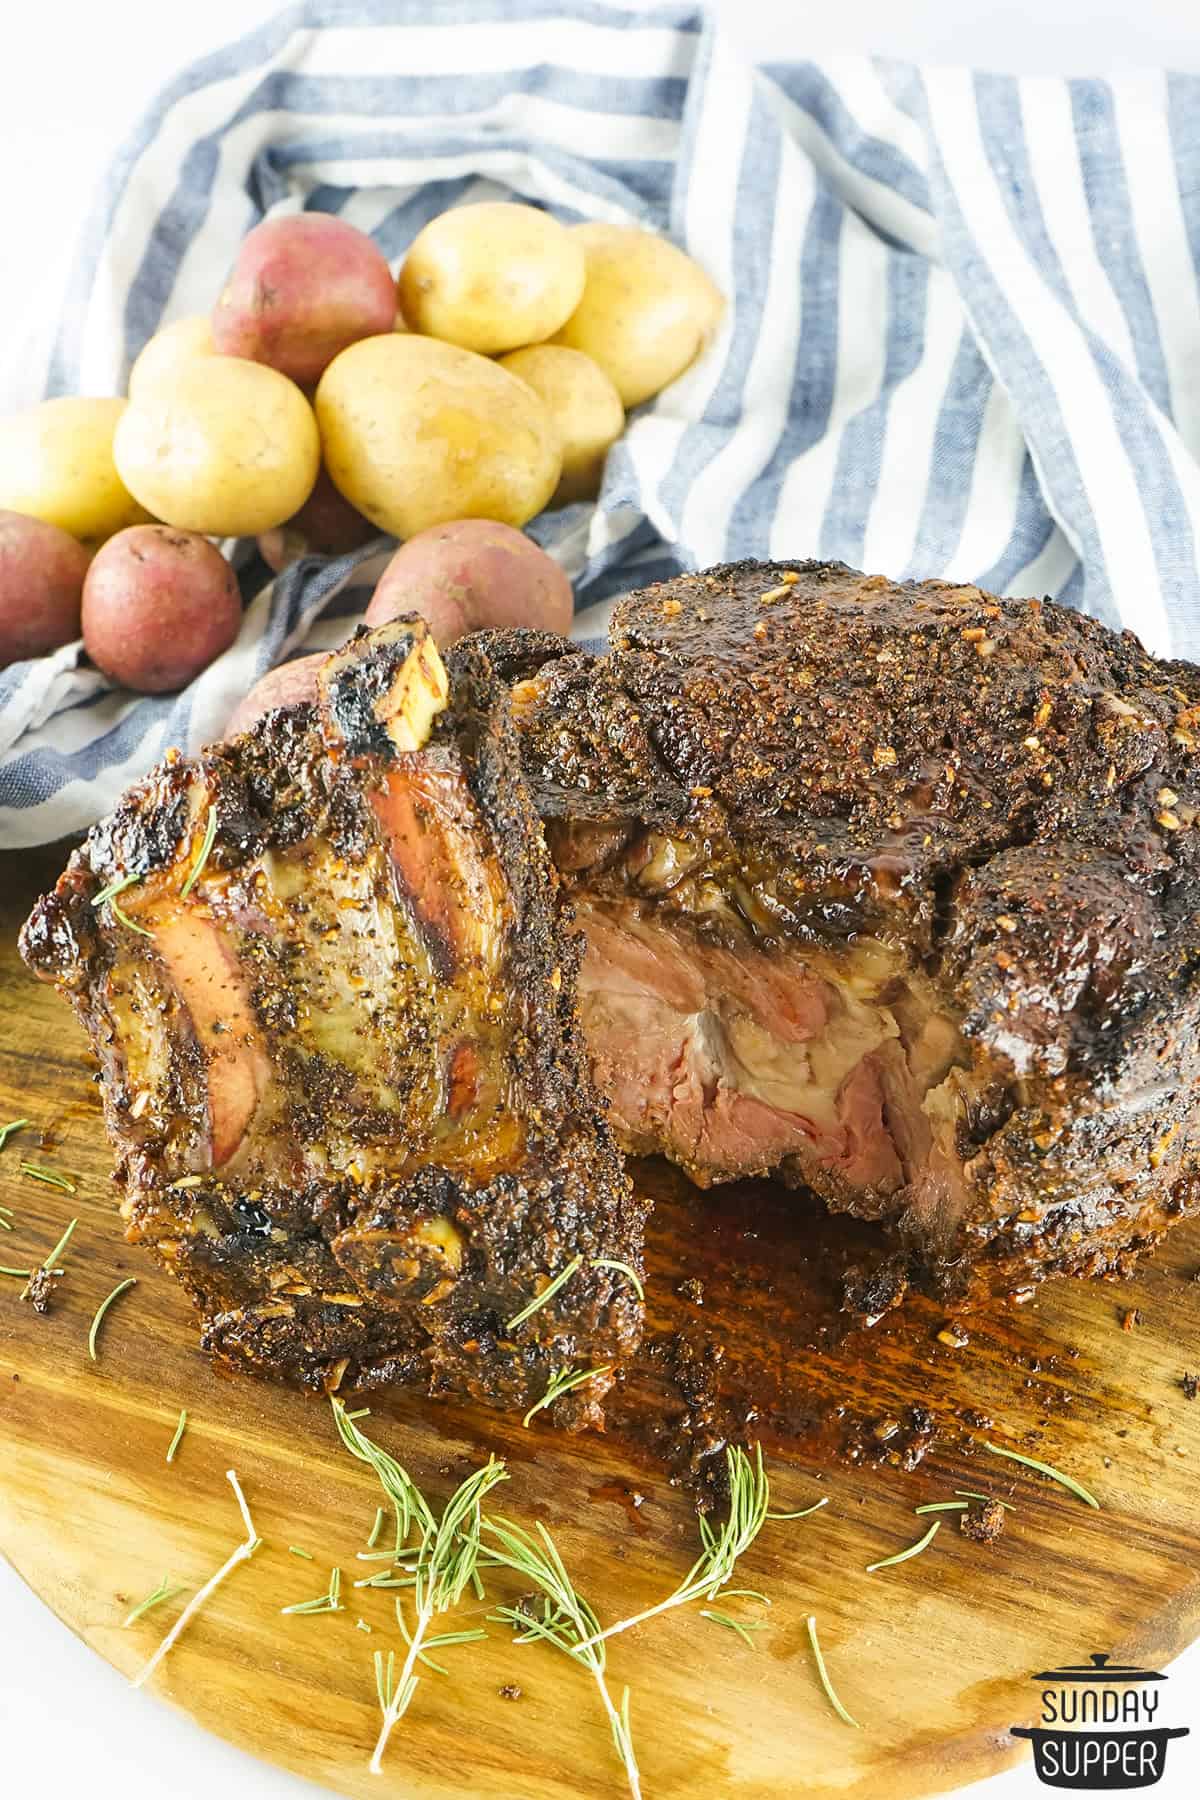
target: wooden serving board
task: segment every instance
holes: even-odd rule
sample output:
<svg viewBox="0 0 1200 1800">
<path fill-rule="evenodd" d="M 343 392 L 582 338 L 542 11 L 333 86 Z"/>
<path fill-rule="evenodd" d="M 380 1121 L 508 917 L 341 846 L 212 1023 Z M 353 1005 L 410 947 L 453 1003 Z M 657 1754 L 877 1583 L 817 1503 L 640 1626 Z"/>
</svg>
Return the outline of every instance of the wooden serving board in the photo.
<svg viewBox="0 0 1200 1800">
<path fill-rule="evenodd" d="M 731 1600 L 727 1610 L 764 1626 L 753 1649 L 692 1610 L 663 1617 L 611 1643 L 613 1688 L 628 1684 L 646 1799 L 855 1795 L 890 1800 L 948 1790 L 1017 1758 L 1008 1726 L 1033 1718 L 1031 1672 L 1105 1649 L 1121 1660 L 1159 1665 L 1200 1631 L 1200 1410 L 1179 1385 L 1185 1369 L 1200 1368 L 1200 1224 L 1183 1225 L 1131 1283 L 1053 1283 L 1023 1307 L 999 1307 L 965 1321 L 966 1344 L 941 1342 L 942 1312 L 915 1301 L 869 1330 L 849 1330 L 832 1309 L 822 1269 L 860 1254 L 870 1234 L 826 1221 L 816 1206 L 764 1187 L 700 1194 L 653 1167 L 642 1173 L 658 1194 L 649 1254 L 650 1342 L 605 1436 L 566 1437 L 547 1427 L 399 1393 L 374 1398 L 366 1424 L 438 1499 L 492 1450 L 509 1461 L 502 1511 L 551 1528 L 579 1585 L 607 1622 L 645 1607 L 674 1586 L 696 1550 L 694 1493 L 667 1480 L 681 1441 L 711 1450 L 731 1419 L 763 1443 L 780 1510 L 828 1495 L 828 1506 L 803 1523 L 770 1523 L 745 1559 L 738 1584 L 767 1591 L 771 1607 Z M 225 1470 L 237 1469 L 266 1547 L 232 1576 L 162 1665 L 154 1688 L 216 1734 L 342 1793 L 435 1800 L 589 1800 L 624 1788 L 589 1678 L 544 1646 L 517 1647 L 494 1625 L 488 1642 L 446 1651 L 451 1678 L 427 1674 L 392 1742 L 381 1782 L 367 1771 L 378 1722 L 371 1652 L 399 1645 L 388 1592 L 350 1589 L 379 1496 L 371 1477 L 340 1450 L 325 1403 L 209 1370 L 181 1292 L 121 1238 L 94 1088 L 81 1037 L 57 998 L 25 975 L 14 952 L 18 922 L 63 861 L 57 852 L 0 858 L 0 1121 L 26 1114 L 35 1124 L 0 1152 L 0 1202 L 13 1210 L 0 1262 L 25 1266 L 47 1254 L 71 1215 L 80 1219 L 48 1317 L 19 1300 L 21 1282 L 0 1276 L 0 1549 L 60 1618 L 121 1672 L 136 1672 L 184 1603 L 175 1600 L 126 1631 L 120 1621 L 166 1572 L 196 1588 L 222 1563 L 242 1533 Z M 958 1488 L 983 1488 L 1014 1502 L 1003 1537 L 991 1547 L 967 1542 L 951 1513 L 924 1555 L 874 1575 L 865 1568 L 921 1535 L 912 1508 Z M 1102 1511 L 979 1448 L 985 1438 L 1048 1459 L 1095 1489 Z M 342 1567 L 349 1607 L 336 1615 L 284 1618 L 279 1608 L 323 1591 L 332 1562 Z M 863 1729 L 841 1723 L 818 1688 L 805 1627 L 812 1613 L 839 1693 Z M 96 1363 L 88 1359 L 87 1330 L 98 1302 L 127 1274 L 138 1282 L 107 1314 Z M 75 1197 L 21 1175 L 22 1156 L 71 1175 Z M 191 1422 L 174 1465 L 164 1459 L 181 1406 Z M 456 1624 L 487 1611 L 471 1600 Z"/>
</svg>

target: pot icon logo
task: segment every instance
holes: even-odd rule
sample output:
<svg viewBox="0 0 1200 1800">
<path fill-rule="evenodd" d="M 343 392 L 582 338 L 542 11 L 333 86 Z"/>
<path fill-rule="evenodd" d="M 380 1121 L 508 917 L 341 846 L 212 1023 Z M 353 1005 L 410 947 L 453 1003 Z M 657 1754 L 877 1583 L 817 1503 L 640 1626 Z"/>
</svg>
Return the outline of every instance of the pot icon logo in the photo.
<svg viewBox="0 0 1200 1800">
<path fill-rule="evenodd" d="M 1166 1727 L 1159 1719 L 1163 1674 L 1145 1669 L 1111 1665 L 1107 1653 L 1092 1653 L 1089 1663 L 1038 1672 L 1032 1679 L 1042 1686 L 1040 1724 L 1033 1727 L 1013 1726 L 1012 1735 L 1032 1740 L 1036 1775 L 1046 1786 L 1089 1791 L 1145 1788 L 1157 1784 L 1163 1773 L 1169 1740 L 1188 1735 L 1188 1727 Z"/>
</svg>

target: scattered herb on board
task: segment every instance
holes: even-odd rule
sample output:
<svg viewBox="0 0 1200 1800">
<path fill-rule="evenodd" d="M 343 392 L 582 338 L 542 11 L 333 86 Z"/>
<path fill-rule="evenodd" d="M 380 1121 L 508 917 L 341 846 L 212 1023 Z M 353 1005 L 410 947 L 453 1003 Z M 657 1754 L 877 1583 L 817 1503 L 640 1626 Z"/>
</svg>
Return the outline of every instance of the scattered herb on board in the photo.
<svg viewBox="0 0 1200 1800">
<path fill-rule="evenodd" d="M 188 1414 L 186 1409 L 181 1409 L 175 1431 L 166 1454 L 165 1460 L 169 1464 L 173 1462 L 188 1424 Z"/>
<path fill-rule="evenodd" d="M 56 1171 L 47 1168 L 43 1165 L 24 1160 L 19 1163 L 20 1171 L 30 1178 L 74 1195 L 77 1191 L 76 1184 L 69 1178 Z"/>
<path fill-rule="evenodd" d="M 871 1573 L 903 1563 L 920 1554 L 931 1544 L 941 1526 L 941 1519 L 936 1519 L 930 1526 L 923 1536 L 915 1543 L 893 1555 L 867 1566 L 866 1572 Z"/>
<path fill-rule="evenodd" d="M 979 1492 L 967 1490 L 954 1490 L 955 1494 L 965 1499 L 986 1502 L 992 1501 L 993 1497 Z M 994 1503 L 1005 1510 L 1015 1510 L 1013 1504 L 996 1498 Z"/>
<path fill-rule="evenodd" d="M 384 1509 L 380 1506 L 376 1511 L 375 1520 L 367 1540 L 368 1551 L 375 1548 L 384 1520 Z"/>
<path fill-rule="evenodd" d="M 89 1355 L 93 1361 L 97 1361 L 97 1343 L 100 1326 L 108 1310 L 120 1295 L 136 1284 L 136 1278 L 128 1278 L 122 1282 L 102 1301 L 93 1318 L 88 1339 Z"/>
<path fill-rule="evenodd" d="M 984 1442 L 983 1448 L 993 1454 L 1015 1462 L 1044 1474 L 1074 1494 L 1092 1508 L 1100 1510 L 1100 1503 L 1081 1483 L 1045 1462 Z"/>
<path fill-rule="evenodd" d="M 29 1300 L 36 1311 L 43 1314 L 48 1312 L 56 1280 L 63 1272 L 57 1265 L 78 1224 L 78 1217 L 71 1220 L 54 1249 L 46 1259 L 30 1271 L 20 1297 Z"/>
<path fill-rule="evenodd" d="M 587 1600 L 576 1590 L 550 1533 L 540 1521 L 535 1521 L 536 1535 L 505 1518 L 489 1516 L 485 1517 L 486 1561 L 507 1567 L 542 1593 L 541 1617 L 520 1605 L 499 1605 L 488 1619 L 511 1626 L 517 1645 L 542 1640 L 578 1662 L 593 1676 L 610 1728 L 616 1752 L 622 1763 L 633 1800 L 640 1800 L 640 1778 L 632 1741 L 629 1713 L 629 1690 L 625 1687 L 619 1709 L 614 1703 L 606 1679 L 606 1646 L 597 1614 Z"/>
<path fill-rule="evenodd" d="M 413 1670 L 426 1647 L 433 1618 L 456 1605 L 475 1575 L 481 1548 L 481 1502 L 497 1484 L 508 1479 L 505 1465 L 493 1458 L 466 1478 L 445 1504 L 439 1519 L 404 1467 L 361 1432 L 336 1395 L 331 1401 L 339 1435 L 352 1456 L 373 1468 L 395 1512 L 397 1561 L 403 1552 L 410 1560 L 415 1616 L 411 1633 L 398 1609 L 398 1619 L 408 1644 L 398 1680 L 394 1676 L 393 1653 L 389 1653 L 384 1679 L 382 1655 L 376 1657 L 376 1672 L 383 1720 L 369 1767 L 378 1774 L 391 1732 L 408 1709 L 420 1677 Z M 406 1539 L 415 1528 L 417 1542 L 404 1551 Z M 446 1643 L 448 1635 L 465 1642 L 458 1634 L 447 1634 L 434 1642 Z"/>
<path fill-rule="evenodd" d="M 172 1584 L 168 1575 L 164 1574 L 160 1583 L 147 1597 L 131 1610 L 123 1622 L 124 1628 L 129 1628 L 139 1619 L 153 1608 L 185 1591 L 185 1584 Z"/>
<path fill-rule="evenodd" d="M 921 1515 L 951 1511 L 964 1512 L 968 1509 L 969 1502 L 963 1498 L 933 1503 L 929 1503 L 917 1506 L 913 1510 L 916 1515 Z"/>
<path fill-rule="evenodd" d="M 341 1569 L 335 1566 L 331 1571 L 329 1586 L 325 1593 L 313 1599 L 283 1607 L 279 1610 L 285 1615 L 312 1615 L 344 1610 L 340 1599 L 341 1579 Z"/>
<path fill-rule="evenodd" d="M 590 1380 L 611 1372 L 612 1364 L 585 1370 L 575 1370 L 568 1366 L 552 1371 L 546 1391 L 525 1415 L 522 1421 L 523 1427 L 528 1428 L 531 1419 L 539 1412 L 547 1408 L 564 1395 Z"/>
<path fill-rule="evenodd" d="M 582 1255 L 576 1255 L 560 1272 L 556 1277 L 549 1281 L 544 1289 L 516 1315 L 507 1321 L 505 1328 L 509 1333 L 548 1304 L 576 1273 L 582 1264 Z"/>
<path fill-rule="evenodd" d="M 645 1293 L 642 1281 L 631 1265 L 619 1259 L 607 1258 L 592 1258 L 592 1266 L 599 1268 L 608 1268 L 624 1274 L 634 1287 L 640 1301 L 644 1303 L 645 1299 Z"/>
<path fill-rule="evenodd" d="M 742 1622 L 723 1612 L 713 1609 L 701 1608 L 699 1616 L 734 1632 L 741 1637 L 752 1650 L 755 1646 L 752 1633 L 766 1628 L 761 1622 Z"/>
<path fill-rule="evenodd" d="M 703 1517 L 698 1521 L 703 1550 L 679 1586 L 664 1600 L 638 1614 L 596 1632 L 596 1640 L 610 1638 L 667 1611 L 697 1600 L 712 1601 L 732 1579 L 738 1560 L 756 1539 L 767 1517 L 769 1505 L 769 1483 L 763 1467 L 761 1445 L 756 1445 L 754 1461 L 738 1446 L 726 1450 L 729 1498 L 727 1518 L 717 1530 Z"/>
<path fill-rule="evenodd" d="M 302 1548 L 294 1545 L 288 1547 L 289 1554 L 305 1560 L 315 1560 L 313 1554 Z"/>
<path fill-rule="evenodd" d="M 823 1653 L 819 1641 L 815 1616 L 810 1614 L 807 1619 L 807 1629 L 819 1680 L 824 1692 L 836 1714 L 848 1725 L 856 1729 L 861 1729 L 859 1722 L 850 1714 L 838 1696 L 828 1672 Z"/>
<path fill-rule="evenodd" d="M 217 827 L 217 818 L 215 806 L 209 805 L 204 832 L 198 853 L 180 890 L 181 897 L 187 897 L 205 867 L 215 839 Z"/>
<path fill-rule="evenodd" d="M 27 1118 L 21 1118 L 10 1122 L 0 1127 L 0 1152 L 4 1149 L 9 1137 L 19 1131 L 29 1126 L 30 1122 Z"/>
<path fill-rule="evenodd" d="M 199 1612 L 213 1593 L 241 1562 L 249 1560 L 260 1546 L 261 1541 L 256 1534 L 247 1504 L 235 1471 L 229 1469 L 226 1476 L 232 1486 L 246 1529 L 246 1537 L 235 1549 L 223 1565 L 195 1595 L 133 1682 L 134 1687 L 141 1687 L 168 1653 L 193 1617 Z"/>
</svg>

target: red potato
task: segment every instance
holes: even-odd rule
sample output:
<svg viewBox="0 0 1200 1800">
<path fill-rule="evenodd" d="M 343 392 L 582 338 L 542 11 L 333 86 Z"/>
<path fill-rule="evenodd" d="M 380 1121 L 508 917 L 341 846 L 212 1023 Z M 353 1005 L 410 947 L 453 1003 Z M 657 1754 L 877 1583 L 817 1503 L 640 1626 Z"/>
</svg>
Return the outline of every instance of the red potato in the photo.
<svg viewBox="0 0 1200 1800">
<path fill-rule="evenodd" d="M 309 498 L 295 515 L 283 525 L 258 537 L 258 547 L 268 566 L 278 573 L 309 553 L 336 556 L 345 554 L 379 535 L 379 530 L 350 504 L 334 485 L 323 466 Z"/>
<path fill-rule="evenodd" d="M 314 702 L 317 695 L 316 676 L 320 666 L 327 658 L 327 652 L 322 651 L 303 656 L 278 666 L 264 675 L 237 705 L 225 728 L 224 736 L 227 740 L 248 729 L 268 713 L 282 707 Z"/>
<path fill-rule="evenodd" d="M 182 688 L 235 641 L 242 619 L 241 599 L 232 567 L 204 536 L 164 525 L 131 527 L 107 541 L 92 562 L 83 588 L 82 627 L 85 647 L 94 664 L 119 683 L 143 693 L 171 692 Z"/>
<path fill-rule="evenodd" d="M 81 597 L 91 553 L 59 527 L 14 511 L 0 510 L 0 666 L 43 655 L 75 640 L 80 634 Z"/>
<path fill-rule="evenodd" d="M 267 364 L 306 388 L 315 384 L 334 357 L 359 339 L 392 331 L 396 314 L 396 287 L 385 256 L 367 235 L 332 215 L 309 213 L 265 220 L 245 237 L 227 284 L 212 314 L 212 335 L 217 352 Z"/>
<path fill-rule="evenodd" d="M 425 618 L 438 645 L 444 649 L 463 636 L 479 629 L 521 626 L 566 633 L 573 614 L 573 589 L 564 571 L 523 533 L 505 524 L 483 519 L 466 519 L 428 528 L 408 540 L 393 556 L 375 590 L 365 616 L 370 627 L 413 611 Z"/>
</svg>

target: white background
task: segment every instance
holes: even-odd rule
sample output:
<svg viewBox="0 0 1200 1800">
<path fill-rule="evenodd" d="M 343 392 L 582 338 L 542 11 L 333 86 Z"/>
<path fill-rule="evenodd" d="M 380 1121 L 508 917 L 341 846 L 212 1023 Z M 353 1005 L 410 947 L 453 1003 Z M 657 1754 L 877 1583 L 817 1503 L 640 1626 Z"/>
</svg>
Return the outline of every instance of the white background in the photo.
<svg viewBox="0 0 1200 1800">
<path fill-rule="evenodd" d="M 91 179 L 143 106 L 183 62 L 251 28 L 278 9 L 272 0 L 10 0 L 0 0 L 0 334 L 21 329 L 49 262 L 65 257 L 87 201 Z M 0 1796 L 52 1799 L 86 1793 L 93 1800 L 210 1800 L 214 1792 L 233 1800 L 298 1800 L 315 1790 L 231 1750 L 127 1686 L 65 1631 L 0 1563 Z M 778 61 L 840 49 L 874 50 L 914 59 L 965 62 L 997 69 L 1082 74 L 1153 63 L 1200 71 L 1200 8 L 1190 0 L 884 0 L 715 0 L 716 9 L 754 57 Z M 1200 1645 L 1177 1663 L 1171 1686 L 1172 1719 L 1192 1722 L 1194 1736 L 1174 1746 L 1169 1776 L 1155 1792 L 1165 1800 L 1200 1792 Z M 1027 1800 L 1045 1794 L 1026 1768 L 972 1790 L 972 1800 Z"/>
</svg>

